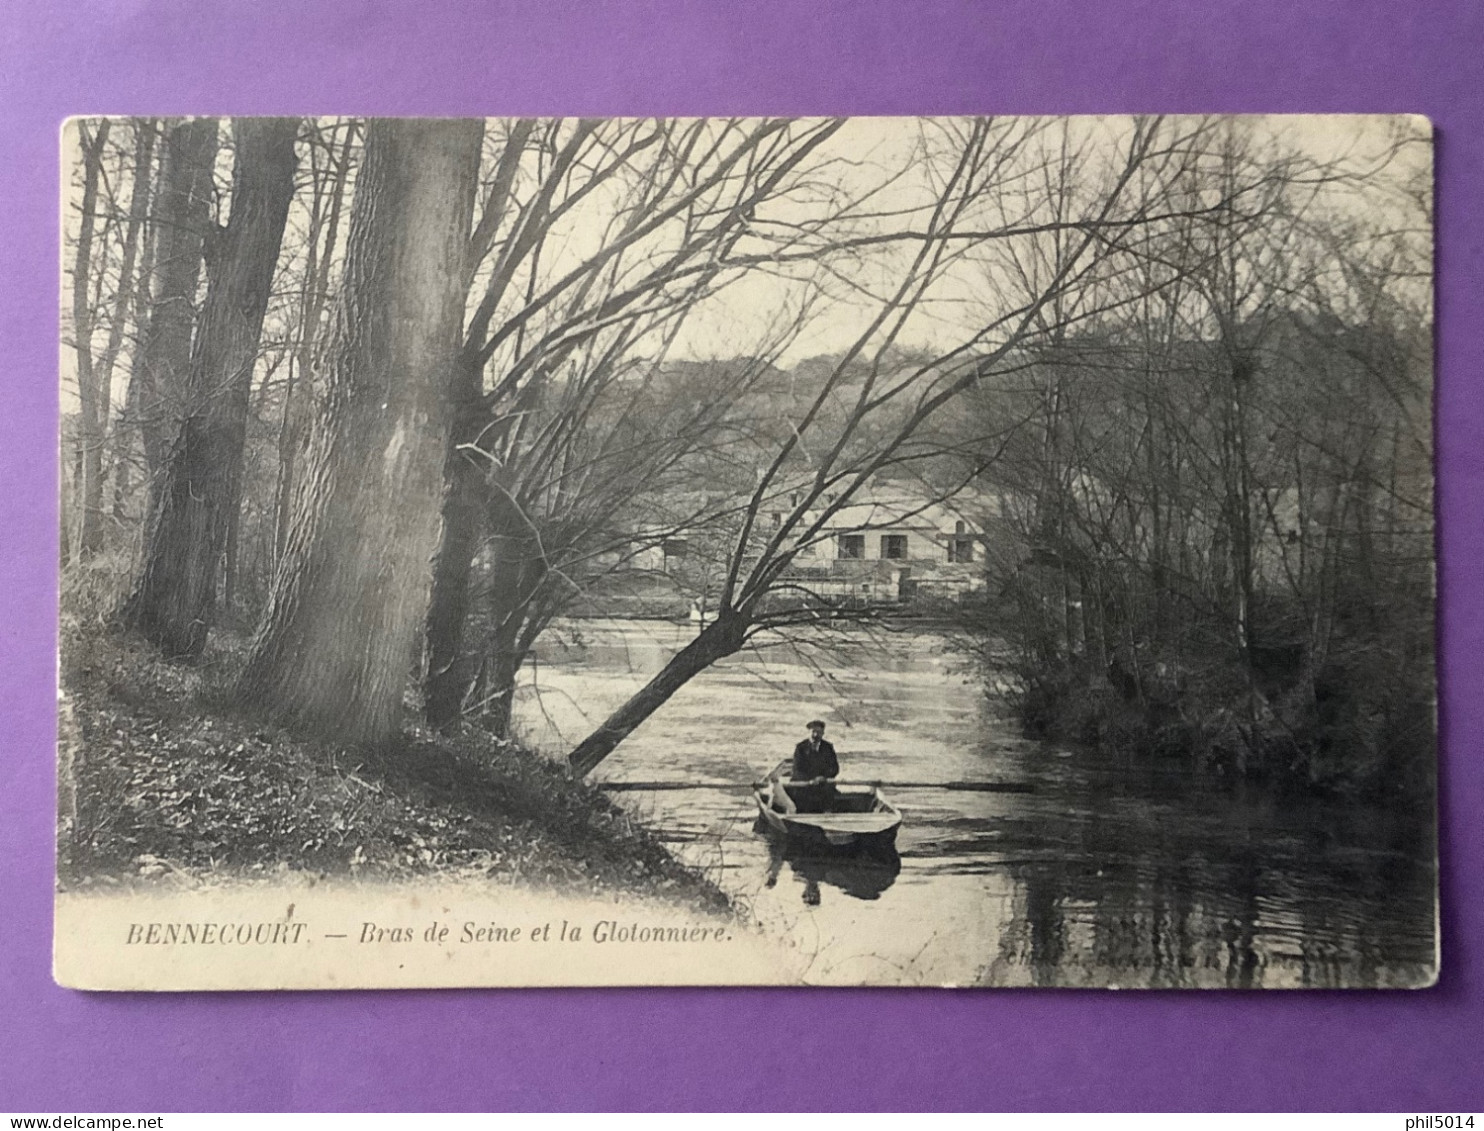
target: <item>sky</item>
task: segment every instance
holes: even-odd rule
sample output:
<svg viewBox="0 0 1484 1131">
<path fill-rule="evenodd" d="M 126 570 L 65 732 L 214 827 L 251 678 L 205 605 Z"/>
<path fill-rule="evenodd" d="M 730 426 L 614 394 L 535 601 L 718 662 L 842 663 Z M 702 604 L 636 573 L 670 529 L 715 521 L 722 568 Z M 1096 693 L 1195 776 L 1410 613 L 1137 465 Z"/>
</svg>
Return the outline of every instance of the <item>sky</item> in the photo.
<svg viewBox="0 0 1484 1131">
<path fill-rule="evenodd" d="M 810 296 L 809 317 L 798 333 L 783 344 L 778 358 L 783 365 L 847 350 L 880 308 L 878 300 L 902 277 L 907 247 L 860 256 L 815 288 L 809 267 L 794 267 L 781 274 L 751 273 L 695 308 L 671 348 L 671 357 L 696 360 L 756 353 L 761 343 L 780 341 L 781 330 Z M 800 223 L 818 214 L 824 193 L 857 199 L 870 189 L 873 208 L 897 215 L 891 223 L 923 225 L 936 191 L 951 164 L 946 156 L 924 157 L 924 144 L 943 150 L 943 136 L 965 129 L 966 119 L 858 118 L 851 120 L 815 154 L 820 170 L 810 201 L 779 201 L 759 213 L 778 223 Z M 1014 290 L 1004 274 L 1003 247 L 987 247 L 947 269 L 897 339 L 903 347 L 941 351 L 963 342 L 1005 306 L 1003 295 Z M 1375 170 L 1380 155 L 1399 137 L 1425 144 L 1431 126 L 1421 118 L 1377 115 L 1263 117 L 1245 120 L 1258 142 L 1289 144 L 1318 162 L 1343 161 L 1348 168 Z M 1315 200 L 1318 208 L 1376 217 L 1397 206 L 1392 187 L 1430 172 L 1431 148 L 1426 144 L 1402 145 L 1384 171 L 1357 184 L 1327 188 Z M 1131 134 L 1132 118 L 1003 119 L 998 126 L 1007 140 L 1040 135 L 1086 147 L 1093 170 L 1114 159 Z M 564 258 L 575 263 L 601 244 L 613 214 L 613 202 L 595 196 L 547 253 L 547 270 L 554 270 Z M 81 200 L 76 130 L 67 129 L 62 136 L 63 231 L 75 232 Z M 65 342 L 59 355 L 63 413 L 75 412 L 75 352 Z M 1003 172 L 1013 211 L 1020 206 L 1020 192 L 1034 197 L 1036 186 L 1020 178 L 1036 162 L 1028 157 Z M 70 318 L 72 248 L 64 238 L 60 296 L 65 328 Z M 121 356 L 113 387 L 116 404 L 124 397 L 128 356 Z M 860 230 L 879 229 L 889 221 L 861 220 Z M 986 212 L 975 226 L 987 227 L 998 218 Z M 224 181 L 229 174 L 225 161 L 218 174 Z"/>
<path fill-rule="evenodd" d="M 1291 115 L 1241 119 L 1251 124 L 1259 141 L 1289 145 L 1318 163 L 1338 162 L 1353 170 L 1376 170 L 1399 135 L 1423 143 L 1431 139 L 1431 126 L 1423 117 L 1401 115 Z M 746 352 L 748 343 L 762 339 L 784 301 L 784 291 L 772 279 L 756 278 L 744 280 L 695 315 L 673 350 L 677 356 L 700 359 Z M 972 335 L 995 305 L 975 294 L 984 274 L 966 267 L 957 271 L 933 292 L 937 299 L 906 325 L 899 341 L 907 348 L 942 351 Z M 843 184 L 862 183 L 911 159 L 921 124 L 916 118 L 853 119 L 831 143 L 841 153 L 859 162 L 859 168 L 845 170 Z M 784 364 L 819 355 L 837 354 L 850 347 L 879 308 L 859 299 L 842 298 L 815 312 L 806 330 L 781 353 Z M 1050 125 L 1066 121 L 1071 132 L 1109 157 L 1128 139 L 1132 118 L 1040 119 Z M 1320 193 L 1314 205 L 1319 208 L 1375 216 L 1388 208 L 1383 184 L 1372 181 L 1362 191 L 1353 186 L 1335 186 Z M 1414 143 L 1395 152 L 1380 181 L 1402 183 L 1421 169 L 1431 174 L 1431 145 Z M 906 207 L 925 198 L 922 178 L 907 178 L 890 195 L 891 206 Z"/>
</svg>

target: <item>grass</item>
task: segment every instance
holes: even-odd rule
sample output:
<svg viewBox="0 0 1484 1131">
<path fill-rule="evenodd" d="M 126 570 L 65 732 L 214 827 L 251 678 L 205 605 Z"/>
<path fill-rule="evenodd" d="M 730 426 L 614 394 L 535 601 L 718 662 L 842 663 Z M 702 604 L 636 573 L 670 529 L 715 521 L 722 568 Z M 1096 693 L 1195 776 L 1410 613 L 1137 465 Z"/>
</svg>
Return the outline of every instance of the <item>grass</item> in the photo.
<svg viewBox="0 0 1484 1131">
<path fill-rule="evenodd" d="M 369 752 L 306 740 L 209 706 L 239 660 L 240 641 L 218 642 L 199 667 L 167 663 L 149 646 L 96 628 L 63 630 L 63 808 L 59 842 L 59 882 L 65 887 L 82 887 L 166 874 L 252 877 L 287 872 L 397 879 L 420 876 L 478 878 L 566 890 L 668 896 L 725 911 L 730 902 L 705 876 L 683 865 L 599 790 L 570 779 L 564 766 L 472 728 L 444 737 L 409 722 L 399 743 Z"/>
</svg>

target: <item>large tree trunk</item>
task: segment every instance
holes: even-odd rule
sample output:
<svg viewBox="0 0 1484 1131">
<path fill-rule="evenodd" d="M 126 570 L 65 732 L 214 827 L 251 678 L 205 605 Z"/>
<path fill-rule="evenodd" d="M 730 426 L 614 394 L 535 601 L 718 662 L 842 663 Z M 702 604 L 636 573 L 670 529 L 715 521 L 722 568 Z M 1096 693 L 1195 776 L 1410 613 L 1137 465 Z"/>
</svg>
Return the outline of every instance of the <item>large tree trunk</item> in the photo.
<svg viewBox="0 0 1484 1131">
<path fill-rule="evenodd" d="M 336 334 L 328 367 L 326 401 L 313 436 L 295 519 L 266 615 L 238 689 L 239 699 L 283 725 L 348 743 L 381 743 L 398 735 L 409 664 L 428 602 L 431 557 L 436 547 L 450 407 L 447 376 L 460 342 L 465 290 L 461 268 L 471 225 L 483 128 L 479 121 L 379 120 L 368 125 L 364 161 L 355 189 Z"/>
<path fill-rule="evenodd" d="M 148 315 L 132 357 L 129 399 L 140 431 L 153 502 L 174 430 L 173 415 L 190 367 L 191 343 L 204 237 L 211 218 L 213 172 L 219 141 L 219 123 L 214 119 L 195 119 L 170 125 L 165 136 L 163 170 L 151 224 L 153 244 L 153 283 Z"/>
<path fill-rule="evenodd" d="M 483 365 L 479 357 L 483 331 L 478 331 L 474 341 L 467 341 L 449 375 L 454 418 L 446 454 L 441 536 L 434 562 L 434 575 L 425 630 L 424 710 L 429 724 L 444 728 L 459 718 L 463 697 L 474 680 L 480 659 L 467 655 L 464 642 L 472 564 L 484 526 L 483 519 L 488 493 L 482 480 L 485 471 L 462 446 L 490 439 L 482 434 L 490 422 L 490 413 L 483 403 Z M 534 120 L 522 120 L 516 124 L 506 143 L 480 220 L 463 263 L 468 281 L 500 232 L 518 169 Z"/>
<path fill-rule="evenodd" d="M 300 312 L 298 343 L 285 388 L 283 413 L 278 440 L 279 471 L 275 491 L 273 560 L 276 564 L 283 552 L 290 526 L 299 454 L 309 426 L 313 379 L 320 342 L 320 321 L 328 298 L 330 269 L 334 256 L 349 171 L 352 146 L 357 133 L 355 123 L 347 124 L 339 160 L 326 172 L 332 182 L 327 220 L 320 224 L 323 201 L 317 199 L 311 216 L 308 254 Z M 321 226 L 325 229 L 322 250 L 320 246 Z"/>
<path fill-rule="evenodd" d="M 529 650 L 551 619 L 550 604 L 540 608 L 538 600 L 549 574 L 540 546 L 513 504 L 495 510 L 504 532 L 491 539 L 492 552 L 488 612 L 491 629 L 479 650 L 489 689 L 483 726 L 494 735 L 507 739 L 512 719 L 516 680 Z"/>
<path fill-rule="evenodd" d="M 693 641 L 673 657 L 651 680 L 569 753 L 567 762 L 577 776 L 587 775 L 630 734 L 689 680 L 719 660 L 738 651 L 745 640 L 750 619 L 732 609 L 723 609 L 717 619 L 703 629 Z"/>
<path fill-rule="evenodd" d="M 234 123 L 236 147 L 231 215 L 211 266 L 209 287 L 191 358 L 187 413 L 171 455 L 152 516 L 145 557 L 136 589 L 124 608 L 124 621 L 171 655 L 192 658 L 201 655 L 215 615 L 219 561 L 227 547 L 241 496 L 241 477 L 252 374 L 293 189 L 298 119 L 240 119 Z"/>
<path fill-rule="evenodd" d="M 519 625 L 501 625 L 492 637 L 490 650 L 486 658 L 486 684 L 490 690 L 483 720 L 484 727 L 498 738 L 508 738 L 513 716 L 515 686 L 526 655 L 518 649 Z"/>
<path fill-rule="evenodd" d="M 451 383 L 455 416 L 445 460 L 441 536 L 434 562 L 433 580 L 426 624 L 425 718 L 429 725 L 443 729 L 459 719 L 463 697 L 474 675 L 463 645 L 472 563 L 483 528 L 482 517 L 488 496 L 483 481 L 484 470 L 462 446 L 475 442 L 490 415 L 481 409 L 481 369 L 471 351 L 466 351 L 455 366 Z"/>
</svg>

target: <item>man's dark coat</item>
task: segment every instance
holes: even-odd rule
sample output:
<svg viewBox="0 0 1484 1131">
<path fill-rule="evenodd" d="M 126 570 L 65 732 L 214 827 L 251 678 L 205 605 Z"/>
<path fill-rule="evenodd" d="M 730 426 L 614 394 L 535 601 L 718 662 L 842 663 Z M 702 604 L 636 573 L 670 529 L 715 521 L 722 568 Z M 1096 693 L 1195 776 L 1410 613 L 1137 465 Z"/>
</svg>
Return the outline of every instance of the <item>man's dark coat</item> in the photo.
<svg viewBox="0 0 1484 1131">
<path fill-rule="evenodd" d="M 835 749 L 829 741 L 821 739 L 817 746 L 810 740 L 806 739 L 797 744 L 794 751 L 790 776 L 790 780 L 799 781 L 822 777 L 833 778 L 839 775 L 839 766 Z"/>
</svg>

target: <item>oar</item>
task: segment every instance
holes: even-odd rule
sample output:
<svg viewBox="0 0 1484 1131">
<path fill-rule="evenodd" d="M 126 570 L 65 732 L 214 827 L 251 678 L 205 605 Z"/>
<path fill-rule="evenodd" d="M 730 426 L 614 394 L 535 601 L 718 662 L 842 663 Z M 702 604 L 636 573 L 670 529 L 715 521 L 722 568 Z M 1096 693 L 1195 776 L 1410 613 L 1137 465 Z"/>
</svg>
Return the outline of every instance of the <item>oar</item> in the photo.
<svg viewBox="0 0 1484 1131">
<path fill-rule="evenodd" d="M 885 782 L 875 783 L 883 788 L 898 789 L 938 789 L 954 791 L 1018 793 L 1035 793 L 1035 786 L 1028 782 L 951 781 L 939 783 L 927 782 Z"/>
<path fill-rule="evenodd" d="M 879 781 L 859 783 L 892 790 L 907 789 L 938 789 L 952 791 L 1017 793 L 1031 793 L 1035 791 L 1034 784 L 1022 782 L 951 781 L 947 782 L 891 782 Z M 750 791 L 760 788 L 759 782 L 750 785 L 731 781 L 708 781 L 686 782 L 660 781 L 604 781 L 597 784 L 600 789 L 616 792 L 639 791 L 674 791 L 704 789 Z"/>
</svg>

